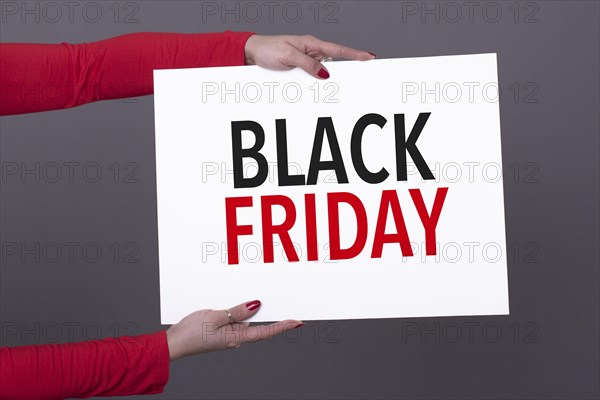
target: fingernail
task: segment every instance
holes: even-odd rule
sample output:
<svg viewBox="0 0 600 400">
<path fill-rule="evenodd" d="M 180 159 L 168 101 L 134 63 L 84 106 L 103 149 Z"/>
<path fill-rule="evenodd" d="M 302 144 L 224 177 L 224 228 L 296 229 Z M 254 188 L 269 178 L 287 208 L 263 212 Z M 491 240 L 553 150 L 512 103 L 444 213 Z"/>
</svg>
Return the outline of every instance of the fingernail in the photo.
<svg viewBox="0 0 600 400">
<path fill-rule="evenodd" d="M 318 71 L 318 76 L 323 79 L 328 79 L 330 76 L 329 72 L 324 68 L 321 68 L 319 72 Z"/>
<path fill-rule="evenodd" d="M 371 52 L 367 52 L 370 54 L 375 58 L 377 57 L 376 54 L 375 54 Z"/>
<path fill-rule="evenodd" d="M 296 329 L 302 327 L 304 324 L 305 323 L 301 323 L 297 325 L 297 327 L 296 325 L 294 329 Z"/>
<path fill-rule="evenodd" d="M 246 304 L 247 309 L 251 311 L 252 311 L 258 308 L 261 304 L 262 303 L 258 300 L 254 300 Z"/>
</svg>

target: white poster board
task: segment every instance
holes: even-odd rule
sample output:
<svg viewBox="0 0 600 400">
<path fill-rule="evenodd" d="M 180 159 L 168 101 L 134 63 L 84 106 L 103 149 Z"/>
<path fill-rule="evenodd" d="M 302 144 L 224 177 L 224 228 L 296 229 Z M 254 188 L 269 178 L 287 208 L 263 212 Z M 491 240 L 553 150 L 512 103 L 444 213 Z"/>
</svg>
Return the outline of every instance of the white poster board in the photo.
<svg viewBox="0 0 600 400">
<path fill-rule="evenodd" d="M 228 308 L 248 300 L 260 299 L 264 305 L 252 321 L 346 319 L 509 314 L 496 54 L 372 60 L 367 62 L 341 61 L 326 63 L 332 78 L 318 81 L 299 69 L 279 73 L 254 66 L 166 70 L 154 72 L 161 321 L 165 324 L 174 323 L 195 310 Z"/>
</svg>

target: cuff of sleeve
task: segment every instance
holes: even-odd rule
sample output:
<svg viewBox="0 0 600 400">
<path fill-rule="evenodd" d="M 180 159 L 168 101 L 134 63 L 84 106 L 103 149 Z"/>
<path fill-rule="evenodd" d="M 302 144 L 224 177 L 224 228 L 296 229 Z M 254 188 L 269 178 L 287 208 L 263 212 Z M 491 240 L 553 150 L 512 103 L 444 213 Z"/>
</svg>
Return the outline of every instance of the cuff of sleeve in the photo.
<svg viewBox="0 0 600 400">
<path fill-rule="evenodd" d="M 153 380 L 154 383 L 145 394 L 153 394 L 162 393 L 169 379 L 169 375 L 170 359 L 166 331 L 165 330 L 147 335 L 149 348 L 156 356 L 156 364 L 152 370 Z"/>
<path fill-rule="evenodd" d="M 233 59 L 232 60 L 232 65 L 237 66 L 245 65 L 245 47 L 246 43 L 250 36 L 254 35 L 256 32 L 236 32 L 229 30 L 227 30 L 223 33 L 228 36 L 230 41 L 232 52 Z"/>
</svg>

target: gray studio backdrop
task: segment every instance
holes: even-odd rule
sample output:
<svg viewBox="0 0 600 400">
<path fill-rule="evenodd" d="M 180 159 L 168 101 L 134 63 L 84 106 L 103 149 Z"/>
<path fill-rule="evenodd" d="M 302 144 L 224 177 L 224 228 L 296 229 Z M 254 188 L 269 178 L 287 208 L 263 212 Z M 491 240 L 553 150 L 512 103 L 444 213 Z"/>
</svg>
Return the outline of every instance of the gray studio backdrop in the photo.
<svg viewBox="0 0 600 400">
<path fill-rule="evenodd" d="M 302 330 L 276 340 L 183 360 L 172 365 L 170 382 L 164 394 L 154 397 L 173 399 L 218 398 L 558 398 L 585 399 L 599 397 L 598 295 L 599 235 L 599 3 L 595 1 L 500 1 L 490 2 L 330 1 L 326 2 L 94 1 L 60 2 L 2 1 L 1 41 L 56 43 L 93 41 L 125 33 L 144 31 L 193 32 L 249 30 L 266 34 L 310 34 L 371 51 L 383 58 L 498 52 L 499 69 L 510 299 L 511 316 L 308 322 Z M 153 116 L 153 97 L 103 102 L 68 110 L 1 118 L 0 152 L 3 171 L 11 165 L 41 171 L 1 177 L 1 344 L 10 346 L 72 341 L 160 330 L 159 304 Z M 299 303 L 310 292 L 289 282 Z M 8 250 L 15 246 L 26 251 L 24 259 Z M 62 178 L 55 179 L 55 164 L 62 165 Z M 198 257 L 197 249 L 189 249 L 191 257 Z"/>
</svg>

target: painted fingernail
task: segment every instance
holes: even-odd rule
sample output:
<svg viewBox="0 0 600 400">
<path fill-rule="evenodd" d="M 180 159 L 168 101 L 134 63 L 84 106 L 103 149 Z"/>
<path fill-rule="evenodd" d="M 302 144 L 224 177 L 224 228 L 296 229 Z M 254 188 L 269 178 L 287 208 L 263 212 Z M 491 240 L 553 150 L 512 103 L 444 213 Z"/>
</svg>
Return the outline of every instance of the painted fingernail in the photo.
<svg viewBox="0 0 600 400">
<path fill-rule="evenodd" d="M 323 79 L 328 79 L 330 76 L 329 72 L 325 69 L 323 68 L 322 67 L 318 73 L 318 76 Z"/>
<path fill-rule="evenodd" d="M 261 304 L 262 303 L 258 300 L 254 300 L 246 304 L 247 309 L 251 311 L 252 311 L 258 308 Z"/>
<path fill-rule="evenodd" d="M 367 52 L 375 58 L 377 57 L 376 54 L 375 54 L 371 52 Z"/>
<path fill-rule="evenodd" d="M 301 323 L 297 325 L 297 327 L 296 325 L 294 329 L 296 329 L 302 327 L 304 324 L 305 323 Z"/>
</svg>

